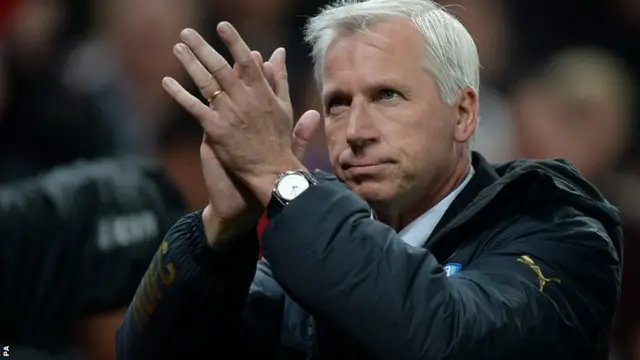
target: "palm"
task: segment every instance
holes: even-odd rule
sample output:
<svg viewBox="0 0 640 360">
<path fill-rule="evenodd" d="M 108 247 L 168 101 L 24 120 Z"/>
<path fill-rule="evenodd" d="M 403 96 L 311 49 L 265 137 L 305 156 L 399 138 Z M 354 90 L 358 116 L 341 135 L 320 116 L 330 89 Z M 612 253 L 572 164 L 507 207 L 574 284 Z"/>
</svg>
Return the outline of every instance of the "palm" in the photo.
<svg viewBox="0 0 640 360">
<path fill-rule="evenodd" d="M 208 241 L 213 241 L 220 236 L 220 231 L 226 234 L 221 238 L 233 236 L 239 231 L 246 231 L 249 224 L 255 224 L 261 214 L 259 203 L 243 184 L 229 174 L 221 163 L 206 135 L 200 147 L 201 160 L 204 178 L 210 201 L 202 214 Z M 258 52 L 252 52 L 255 62 L 262 65 L 262 72 L 269 85 L 284 107 L 289 120 L 285 126 L 291 127 L 292 111 L 288 85 L 284 50 L 275 50 L 268 62 L 263 62 L 262 57 Z M 191 77 L 201 90 L 202 95 L 208 99 L 212 96 L 212 90 L 221 88 L 209 71 L 192 52 L 191 48 L 186 52 L 181 52 L 184 56 L 177 56 Z M 165 88 L 173 98 L 199 121 L 206 133 L 214 110 L 205 105 L 179 85 L 167 87 L 167 82 L 163 81 Z M 315 111 L 308 111 L 301 117 L 293 131 L 292 152 L 301 160 L 307 144 L 320 123 L 320 115 Z M 215 53 L 212 48 L 201 39 L 205 46 Z M 239 75 L 238 67 L 233 67 Z"/>
<path fill-rule="evenodd" d="M 235 220 L 240 216 L 245 217 L 247 221 L 252 221 L 260 215 L 258 202 L 253 195 L 249 193 L 245 187 L 229 175 L 220 162 L 205 136 L 200 148 L 202 166 L 205 182 L 210 198 L 210 207 L 215 217 L 224 222 Z M 314 111 L 308 111 L 299 119 L 293 132 L 292 150 L 298 158 L 302 159 L 308 142 L 320 124 L 320 115 Z M 250 206 L 255 211 L 247 211 Z"/>
<path fill-rule="evenodd" d="M 200 150 L 204 179 L 210 198 L 210 204 L 215 213 L 216 217 L 223 221 L 229 221 L 241 214 L 247 209 L 247 201 L 237 189 L 237 185 L 235 182 L 224 169 L 217 158 L 210 145 L 203 139 Z"/>
</svg>

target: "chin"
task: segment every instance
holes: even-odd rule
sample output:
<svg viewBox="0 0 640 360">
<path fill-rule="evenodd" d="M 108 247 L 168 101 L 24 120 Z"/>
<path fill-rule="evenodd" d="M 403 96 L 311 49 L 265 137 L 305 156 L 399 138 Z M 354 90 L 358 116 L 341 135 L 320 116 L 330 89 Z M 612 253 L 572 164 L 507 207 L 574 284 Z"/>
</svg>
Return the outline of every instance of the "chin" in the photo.
<svg viewBox="0 0 640 360">
<path fill-rule="evenodd" d="M 397 195 L 396 187 L 391 184 L 384 182 L 365 181 L 357 184 L 349 184 L 351 190 L 373 206 L 374 204 L 379 205 L 389 204 Z"/>
</svg>

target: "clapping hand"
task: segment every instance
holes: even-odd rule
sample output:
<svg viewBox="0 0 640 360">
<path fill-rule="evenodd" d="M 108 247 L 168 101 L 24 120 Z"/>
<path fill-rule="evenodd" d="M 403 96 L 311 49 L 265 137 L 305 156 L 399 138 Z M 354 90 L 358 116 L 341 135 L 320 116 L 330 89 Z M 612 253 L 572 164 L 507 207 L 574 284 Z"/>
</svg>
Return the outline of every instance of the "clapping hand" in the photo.
<svg viewBox="0 0 640 360">
<path fill-rule="evenodd" d="M 284 49 L 277 49 L 268 61 L 264 63 L 259 53 L 250 51 L 233 27 L 227 23 L 222 23 L 218 28 L 220 35 L 233 54 L 236 64 L 233 69 L 195 30 L 187 29 L 180 34 L 184 43 L 177 44 L 173 51 L 202 93 L 211 102 L 208 107 L 171 78 L 163 78 L 163 85 L 168 93 L 200 122 L 205 134 L 201 147 L 201 159 L 206 184 L 210 197 L 210 203 L 202 214 L 210 246 L 217 246 L 254 226 L 261 213 L 260 203 L 266 205 L 278 174 L 283 171 L 302 168 L 300 161 L 304 155 L 308 141 L 320 124 L 320 115 L 314 111 L 309 111 L 302 115 L 293 130 L 292 112 L 289 94 Z"/>
</svg>

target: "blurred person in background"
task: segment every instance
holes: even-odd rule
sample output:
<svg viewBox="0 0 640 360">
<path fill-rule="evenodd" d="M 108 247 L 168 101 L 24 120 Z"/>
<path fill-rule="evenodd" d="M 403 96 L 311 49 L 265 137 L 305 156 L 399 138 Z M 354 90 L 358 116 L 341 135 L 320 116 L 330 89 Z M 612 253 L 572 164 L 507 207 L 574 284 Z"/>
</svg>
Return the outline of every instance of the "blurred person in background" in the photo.
<svg viewBox="0 0 640 360">
<path fill-rule="evenodd" d="M 35 175 L 54 166 L 68 163 L 79 158 L 88 159 L 111 155 L 113 150 L 113 138 L 101 118 L 97 108 L 87 99 L 74 92 L 59 81 L 54 70 L 53 51 L 59 23 L 64 18 L 62 10 L 51 0 L 41 1 L 17 1 L 6 16 L 10 19 L 0 40 L 0 76 L 4 81 L 4 89 L 0 107 L 0 162 L 2 166 L 0 173 L 0 183 Z"/>
<path fill-rule="evenodd" d="M 640 94 L 632 73 L 622 60 L 604 50 L 593 48 L 569 48 L 556 54 L 544 65 L 540 74 L 521 83 L 513 98 L 519 138 L 520 151 L 523 156 L 534 158 L 567 158 L 621 210 L 626 241 L 622 292 L 620 310 L 616 328 L 617 344 L 622 345 L 621 354 L 629 357 L 635 350 L 635 346 L 628 346 L 640 340 L 637 336 L 640 319 L 636 306 L 640 302 L 638 280 L 640 268 L 636 259 L 640 251 L 640 180 L 637 173 L 629 172 L 626 162 L 634 137 L 637 100 Z"/>
<path fill-rule="evenodd" d="M 634 0 L 616 0 L 608 3 L 608 7 L 613 5 L 616 17 L 612 23 L 619 29 L 620 35 L 607 37 L 607 41 L 613 41 L 617 46 L 617 51 L 627 62 L 631 66 L 632 74 L 629 74 L 640 84 L 640 46 L 635 45 L 640 37 L 640 1 Z M 635 112 L 634 123 L 636 123 L 636 128 L 633 134 L 630 155 L 635 161 L 635 172 L 640 178 L 640 100 L 637 100 L 633 108 Z M 640 359 L 640 352 L 636 358 Z M 640 338 L 637 342 L 640 343 Z"/>
<path fill-rule="evenodd" d="M 67 164 L 79 158 L 92 159 L 113 155 L 113 140 L 108 129 L 100 119 L 97 109 L 86 99 L 68 90 L 49 73 L 25 73 L 17 68 L 16 61 L 9 53 L 0 63 L 4 86 L 0 107 L 0 163 L 2 167 L 0 174 L 0 183 L 30 177 L 47 170 L 54 166 Z"/>
<path fill-rule="evenodd" d="M 157 155 L 158 141 L 173 122 L 181 120 L 182 111 L 169 101 L 157 84 L 164 74 L 172 74 L 180 79 L 183 72 L 178 63 L 167 51 L 175 40 L 175 33 L 188 24 L 194 25 L 198 22 L 196 1 L 179 2 L 168 0 L 155 0 L 151 2 L 141 0 L 93 1 L 95 16 L 97 20 L 94 30 L 69 56 L 63 76 L 67 84 L 77 91 L 90 97 L 98 106 L 104 119 L 116 141 L 116 148 L 119 153 Z"/>
<path fill-rule="evenodd" d="M 517 122 L 519 151 L 522 156 L 539 159 L 558 157 L 569 159 L 579 170 L 586 177 L 614 199 L 620 197 L 615 195 L 615 185 L 609 186 L 610 181 L 614 183 L 631 142 L 633 131 L 634 108 L 638 93 L 632 76 L 623 62 L 607 52 L 596 49 L 575 48 L 565 50 L 557 54 L 545 65 L 541 75 L 524 81 L 513 97 L 513 107 Z"/>
<path fill-rule="evenodd" d="M 67 10 L 59 1 L 27 1 L 1 3 L 2 29 L 0 40 L 0 217 L 2 264 L 0 304 L 1 308 L 0 343 L 11 347 L 11 357 L 32 359 L 51 358 L 114 359 L 114 335 L 126 305 L 167 227 L 186 210 L 184 201 L 161 167 L 145 160 L 124 159 L 96 160 L 117 154 L 119 131 L 113 131 L 104 114 L 94 101 L 64 84 L 59 77 L 60 32 L 66 20 Z"/>
<path fill-rule="evenodd" d="M 457 16 L 469 31 L 477 45 L 480 61 L 483 65 L 480 72 L 482 83 L 479 93 L 480 98 L 479 121 L 478 127 L 474 136 L 474 149 L 481 153 L 491 162 L 505 162 L 516 158 L 516 136 L 513 122 L 508 103 L 501 91 L 505 81 L 504 76 L 509 58 L 511 46 L 510 25 L 507 20 L 503 0 L 441 0 L 440 3 Z"/>
<path fill-rule="evenodd" d="M 202 5 L 197 1 L 178 2 L 169 0 L 155 0 L 151 2 L 143 0 L 92 1 L 92 13 L 96 21 L 91 30 L 68 56 L 62 76 L 69 87 L 91 99 L 98 107 L 104 130 L 105 136 L 113 138 L 113 151 L 117 154 L 142 154 L 159 159 L 168 173 L 176 182 L 185 196 L 190 209 L 197 209 L 207 203 L 207 196 L 197 154 L 201 133 L 196 124 L 185 116 L 185 112 L 177 107 L 157 85 L 162 76 L 169 73 L 179 78 L 183 77 L 183 70 L 168 50 L 175 41 L 177 32 L 188 24 L 197 28 L 202 16 Z"/>
<path fill-rule="evenodd" d="M 50 170 L 39 176 L 0 185 L 0 289 L 0 344 L 9 345 L 11 358 L 24 359 L 86 359 L 90 360 L 113 359 L 115 329 L 124 314 L 124 310 L 164 233 L 185 211 L 185 205 L 181 195 L 162 169 L 153 162 L 137 158 L 119 158 L 89 162 L 82 161 Z"/>
<path fill-rule="evenodd" d="M 26 72 L 36 71 L 40 73 L 48 71 L 54 71 L 57 42 L 60 38 L 66 19 L 67 12 L 60 0 L 15 0 L 12 6 L 11 15 L 7 20 L 8 41 L 19 66 Z"/>
</svg>

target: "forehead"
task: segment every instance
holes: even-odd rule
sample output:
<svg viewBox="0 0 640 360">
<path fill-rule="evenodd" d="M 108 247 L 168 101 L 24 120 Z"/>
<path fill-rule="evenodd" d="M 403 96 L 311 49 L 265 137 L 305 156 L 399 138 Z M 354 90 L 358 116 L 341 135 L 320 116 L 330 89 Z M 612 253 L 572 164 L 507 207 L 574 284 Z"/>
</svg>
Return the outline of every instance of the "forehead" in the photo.
<svg viewBox="0 0 640 360">
<path fill-rule="evenodd" d="M 379 23 L 366 32 L 360 32 L 336 39 L 328 48 L 324 62 L 323 77 L 323 92 L 337 86 L 341 87 L 350 80 L 362 83 L 370 81 L 378 81 L 382 78 L 397 78 L 417 75 L 424 72 L 423 56 L 425 52 L 425 42 L 418 30 L 409 22 L 405 20 L 394 20 Z"/>
</svg>

